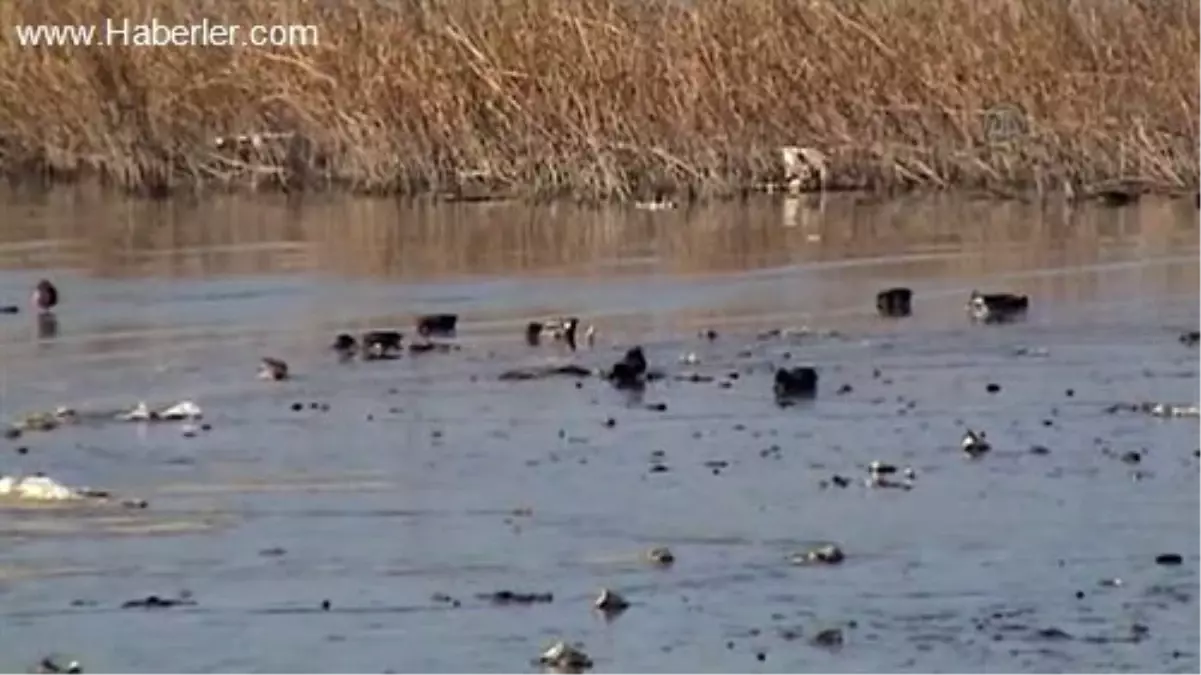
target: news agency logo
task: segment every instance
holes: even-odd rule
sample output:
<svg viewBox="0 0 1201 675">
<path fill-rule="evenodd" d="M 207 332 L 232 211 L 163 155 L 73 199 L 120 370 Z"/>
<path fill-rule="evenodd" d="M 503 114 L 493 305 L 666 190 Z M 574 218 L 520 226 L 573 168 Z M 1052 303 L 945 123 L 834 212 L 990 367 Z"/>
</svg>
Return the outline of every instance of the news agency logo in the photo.
<svg viewBox="0 0 1201 675">
<path fill-rule="evenodd" d="M 989 142 L 996 143 L 1011 141 L 1029 134 L 1029 127 L 1026 114 L 1022 108 L 1013 104 L 997 104 L 983 111 L 983 130 L 985 139 Z"/>
</svg>

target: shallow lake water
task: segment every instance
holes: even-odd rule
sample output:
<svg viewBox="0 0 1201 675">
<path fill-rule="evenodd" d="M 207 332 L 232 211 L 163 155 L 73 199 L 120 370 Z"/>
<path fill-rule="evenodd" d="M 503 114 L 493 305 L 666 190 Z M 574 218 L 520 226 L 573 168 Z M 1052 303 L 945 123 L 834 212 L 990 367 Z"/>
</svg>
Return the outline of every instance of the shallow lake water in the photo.
<svg viewBox="0 0 1201 675">
<path fill-rule="evenodd" d="M 1176 338 L 1198 324 L 1198 214 L 1192 198 L 1107 210 L 946 198 L 773 200 L 662 212 L 497 205 L 401 205 L 388 201 L 217 198 L 200 204 L 120 202 L 80 191 L 6 196 L 0 235 L 0 303 L 22 304 L 39 277 L 53 277 L 64 296 L 53 332 L 27 312 L 0 318 L 0 412 L 5 420 L 61 405 L 97 412 L 194 399 L 212 429 L 187 438 L 179 425 L 90 421 L 0 442 L 0 473 L 35 473 L 149 500 L 147 510 L 0 505 L 0 671 L 24 671 L 49 653 L 80 660 L 90 672 L 531 672 L 538 653 L 557 638 L 583 644 L 598 672 L 1115 671 L 1198 672 L 1198 421 L 1105 410 L 1118 402 L 1197 403 L 1199 353 Z M 336 332 L 396 327 L 409 333 L 418 312 L 458 312 L 461 351 L 378 362 L 339 362 L 327 348 Z M 599 379 L 499 382 L 504 369 L 569 360 L 605 367 L 636 343 L 667 373 L 714 375 L 717 381 L 655 381 L 638 400 Z M 963 305 L 972 289 L 1029 293 L 1032 305 L 1026 321 L 988 327 L 969 324 Z M 598 330 L 593 348 L 528 347 L 520 335 L 527 320 L 576 314 Z M 820 394 L 809 404 L 780 409 L 770 394 L 776 366 L 816 365 Z M 914 316 L 893 321 L 875 316 L 874 293 L 893 284 L 914 288 Z M 873 459 L 915 469 L 913 490 L 874 489 L 861 484 Z M 834 541 L 847 553 L 841 566 L 793 567 L 788 555 Z M 498 606 L 476 595 L 505 589 L 554 593 L 549 604 Z M 187 591 L 197 604 L 166 609 L 122 609 L 126 600 Z M 633 606 L 607 621 L 590 608 L 601 587 L 618 590 Z M 288 360 L 295 378 L 282 383 L 255 380 L 258 360 L 268 354 Z M 993 452 L 969 460 L 958 446 L 966 428 L 986 431 Z M 676 564 L 660 569 L 642 560 L 655 545 L 672 549 Z M 841 648 L 818 647 L 812 636 L 835 626 L 845 631 Z M 1184 556 L 1181 566 L 1155 564 L 1168 551 Z M 855 479 L 845 488 L 822 486 L 836 474 Z"/>
</svg>

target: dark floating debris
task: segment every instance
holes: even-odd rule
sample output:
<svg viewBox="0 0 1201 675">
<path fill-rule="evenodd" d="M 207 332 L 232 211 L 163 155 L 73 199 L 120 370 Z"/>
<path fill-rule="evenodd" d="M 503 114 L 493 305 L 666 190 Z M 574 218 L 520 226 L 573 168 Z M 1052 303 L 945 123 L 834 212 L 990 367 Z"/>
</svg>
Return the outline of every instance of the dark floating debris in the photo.
<svg viewBox="0 0 1201 675">
<path fill-rule="evenodd" d="M 834 648 L 841 647 L 844 643 L 844 634 L 842 629 L 837 627 L 824 629 L 815 634 L 811 641 L 813 645 L 825 648 Z"/>
<path fill-rule="evenodd" d="M 979 457 L 991 450 L 991 446 L 986 439 L 985 432 L 977 432 L 968 429 L 962 439 L 961 446 L 966 454 L 973 458 Z"/>
<path fill-rule="evenodd" d="M 968 313 L 973 322 L 991 324 L 1009 322 L 1025 316 L 1029 306 L 1028 296 L 1006 293 L 982 294 L 974 289 L 970 294 L 967 306 Z"/>
<path fill-rule="evenodd" d="M 515 605 L 548 604 L 553 602 L 553 593 L 523 592 L 508 590 L 502 590 L 489 593 L 478 594 L 477 597 L 497 605 Z"/>
<path fill-rule="evenodd" d="M 798 400 L 814 398 L 817 392 L 818 376 L 816 369 L 809 367 L 795 367 L 790 369 L 781 368 L 777 370 L 774 379 L 773 392 L 778 404 L 782 406 L 788 405 Z"/>
<path fill-rule="evenodd" d="M 1164 566 L 1177 566 L 1183 564 L 1183 557 L 1181 554 L 1173 553 L 1163 553 L 1156 556 L 1155 560 L 1156 564 Z"/>
<path fill-rule="evenodd" d="M 163 609 L 182 606 L 195 606 L 196 602 L 186 595 L 182 595 L 178 598 L 165 598 L 155 595 L 151 595 L 144 598 L 130 600 L 123 603 L 121 607 L 124 609 L 140 608 L 145 609 Z"/>
<path fill-rule="evenodd" d="M 994 383 L 988 383 L 986 386 L 986 391 L 989 393 L 997 393 L 1001 391 L 1001 385 Z"/>
<path fill-rule="evenodd" d="M 1197 346 L 1201 341 L 1201 331 L 1191 330 L 1181 333 L 1178 339 L 1181 344 L 1188 346 Z"/>
<path fill-rule="evenodd" d="M 1179 405 L 1160 403 L 1144 402 L 1140 403 L 1115 403 L 1104 409 L 1107 414 L 1115 414 L 1119 412 L 1132 412 L 1150 415 L 1154 417 L 1167 418 L 1188 418 L 1201 416 L 1201 410 L 1195 405 Z"/>
<path fill-rule="evenodd" d="M 911 289 L 902 287 L 895 287 L 878 292 L 876 298 L 876 307 L 880 316 L 888 318 L 898 318 L 911 316 L 911 302 L 913 294 Z"/>
<path fill-rule="evenodd" d="M 452 336 L 456 333 L 458 318 L 457 314 L 442 313 L 444 314 L 430 314 L 419 316 L 416 325 L 418 333 L 423 336 Z"/>
<path fill-rule="evenodd" d="M 583 378 L 590 377 L 596 373 L 592 370 L 575 364 L 566 364 L 564 365 L 553 365 L 507 370 L 500 374 L 498 379 L 502 381 L 519 381 L 543 379 L 560 376 L 565 377 Z"/>
</svg>

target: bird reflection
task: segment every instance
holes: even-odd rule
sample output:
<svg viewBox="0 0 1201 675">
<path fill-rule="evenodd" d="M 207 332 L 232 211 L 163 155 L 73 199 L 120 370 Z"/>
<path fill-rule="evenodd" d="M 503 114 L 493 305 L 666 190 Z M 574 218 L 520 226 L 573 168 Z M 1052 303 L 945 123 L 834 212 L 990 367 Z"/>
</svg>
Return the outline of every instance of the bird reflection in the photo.
<svg viewBox="0 0 1201 675">
<path fill-rule="evenodd" d="M 59 322 L 56 315 L 52 312 L 46 312 L 37 314 L 36 321 L 36 335 L 39 340 L 50 340 L 56 338 L 59 332 Z"/>
</svg>

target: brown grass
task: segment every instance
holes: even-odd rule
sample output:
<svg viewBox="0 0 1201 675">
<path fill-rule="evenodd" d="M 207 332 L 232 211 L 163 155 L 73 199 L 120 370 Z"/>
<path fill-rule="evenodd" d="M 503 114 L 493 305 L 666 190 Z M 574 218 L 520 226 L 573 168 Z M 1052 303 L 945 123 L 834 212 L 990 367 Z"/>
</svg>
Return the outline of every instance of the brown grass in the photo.
<svg viewBox="0 0 1201 675">
<path fill-rule="evenodd" d="M 493 183 L 526 195 L 633 199 L 654 194 L 729 195 L 780 177 L 779 146 L 815 147 L 830 156 L 830 188 L 983 187 L 1008 190 L 1131 181 L 1158 188 L 1195 189 L 1198 183 L 1198 3 L 1194 0 L 425 0 L 247 0 L 238 3 L 212 0 L 12 0 L 0 6 L 0 169 L 12 177 L 75 180 L 96 175 L 112 185 L 157 194 L 180 188 L 257 185 L 408 194 L 463 189 L 463 172 L 483 171 Z M 21 48 L 12 27 L 18 24 L 97 24 L 107 17 L 194 24 L 204 17 L 231 24 L 302 23 L 319 27 L 320 46 L 280 48 Z M 213 137 L 260 131 L 294 133 L 294 140 L 239 155 L 215 150 Z M 986 110 L 1005 105 L 1024 111 L 1026 131 L 1013 139 L 989 138 Z"/>
</svg>

